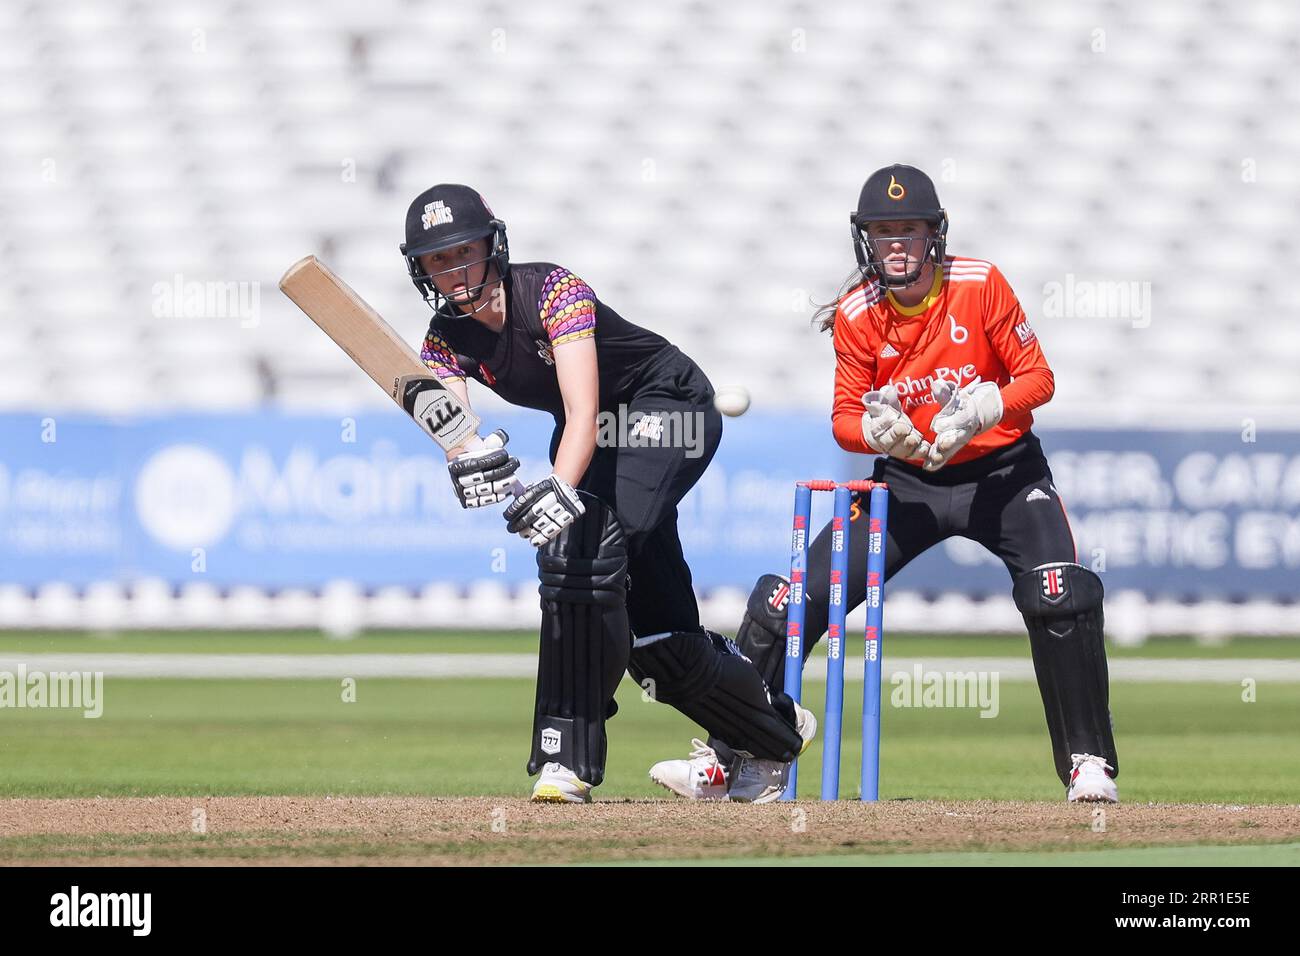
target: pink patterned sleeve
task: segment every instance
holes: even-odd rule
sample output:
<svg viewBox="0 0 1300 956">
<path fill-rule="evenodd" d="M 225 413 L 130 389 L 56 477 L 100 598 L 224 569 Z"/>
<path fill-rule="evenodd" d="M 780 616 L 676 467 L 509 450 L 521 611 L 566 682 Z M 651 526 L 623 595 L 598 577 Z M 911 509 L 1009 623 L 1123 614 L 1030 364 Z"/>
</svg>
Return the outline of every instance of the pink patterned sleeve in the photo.
<svg viewBox="0 0 1300 956">
<path fill-rule="evenodd" d="M 552 345 L 556 346 L 595 335 L 596 311 L 596 299 L 594 293 L 588 285 L 567 269 L 557 267 L 544 279 L 538 305 L 541 324 L 548 334 Z"/>
<path fill-rule="evenodd" d="M 465 380 L 465 375 L 449 345 L 437 332 L 431 330 L 425 338 L 421 351 L 421 359 L 434 373 L 439 380 Z"/>
</svg>

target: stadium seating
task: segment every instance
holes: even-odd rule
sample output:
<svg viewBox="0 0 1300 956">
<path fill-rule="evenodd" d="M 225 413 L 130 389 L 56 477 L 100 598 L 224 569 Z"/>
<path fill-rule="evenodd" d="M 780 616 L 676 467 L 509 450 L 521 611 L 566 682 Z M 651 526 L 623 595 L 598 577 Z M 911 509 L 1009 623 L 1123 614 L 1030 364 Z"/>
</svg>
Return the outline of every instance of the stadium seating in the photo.
<svg viewBox="0 0 1300 956">
<path fill-rule="evenodd" d="M 1297 294 L 1281 288 L 1273 267 L 1296 253 L 1289 229 L 1300 197 L 1293 129 L 1274 120 L 1298 99 L 1292 69 L 1300 10 L 1267 2 L 1089 6 L 1004 3 L 988 18 L 953 0 L 891 8 L 889 30 L 875 30 L 870 10 L 785 1 L 718 11 L 682 0 L 653 5 L 440 5 L 322 2 L 166 4 L 83 2 L 10 5 L 0 31 L 0 149 L 8 174 L 0 182 L 8 265 L 0 279 L 7 334 L 0 364 L 25 366 L 0 389 L 0 409 L 46 407 L 47 393 L 30 385 L 83 375 L 87 361 L 124 368 L 148 341 L 150 357 L 185 355 L 232 388 L 196 387 L 187 407 L 253 408 L 336 383 L 350 401 L 379 404 L 383 396 L 349 387 L 352 372 L 301 332 L 301 318 L 275 300 L 273 280 L 304 251 L 321 251 L 406 334 L 417 338 L 427 318 L 395 255 L 405 203 L 433 181 L 473 181 L 510 224 L 515 257 L 564 261 L 629 318 L 661 330 L 694 354 L 717 381 L 791 390 L 800 405 L 824 407 L 831 350 L 792 302 L 830 298 L 852 265 L 844 218 L 867 171 L 892 160 L 915 162 L 935 174 L 952 217 L 951 250 L 997 261 L 1015 284 L 1062 383 L 1053 412 L 1081 414 L 1093 387 L 1176 353 L 1181 387 L 1209 382 L 1227 338 L 1241 364 L 1268 370 L 1297 355 Z M 231 315 L 157 315 L 150 290 L 180 274 L 189 282 L 261 282 L 262 330 L 250 336 Z M 1139 335 L 1127 317 L 1047 315 L 1045 287 L 1070 275 L 1080 282 L 1149 282 L 1155 321 Z M 58 391 L 67 404 L 156 412 L 179 400 L 166 374 L 105 376 L 102 389 Z M 1300 379 L 1254 375 L 1236 398 L 1277 407 L 1300 405 Z M 1212 43 L 1188 24 L 1221 21 Z"/>
<path fill-rule="evenodd" d="M 930 170 L 951 216 L 950 252 L 994 260 L 1013 283 L 1056 371 L 1057 397 L 1038 417 L 1045 424 L 1095 423 L 1097 391 L 1121 389 L 1131 401 L 1112 423 L 1160 422 L 1230 374 L 1225 419 L 1295 420 L 1300 404 L 1300 292 L 1283 274 L 1296 259 L 1300 188 L 1297 63 L 1300 7 L 1263 0 L 1061 4 L 930 2 L 881 5 L 787 1 L 720 6 L 681 0 L 644 4 L 279 0 L 275 3 L 75 0 L 0 7 L 0 209 L 5 267 L 0 273 L 0 410 L 154 414 L 179 409 L 356 409 L 386 402 L 274 288 L 283 268 L 306 252 L 320 253 L 414 344 L 429 320 L 397 253 L 407 202 L 435 181 L 472 182 L 509 224 L 514 259 L 561 261 L 628 319 L 661 331 L 699 361 L 716 384 L 740 384 L 810 410 L 830 405 L 831 342 L 809 324 L 814 304 L 832 299 L 853 265 L 846 215 L 871 169 L 898 160 Z M 529 620 L 534 596 L 389 590 L 366 596 L 343 582 L 317 595 L 170 586 L 157 580 L 77 592 L 55 581 L 36 592 L 0 587 L 0 623 L 96 627 L 116 617 L 125 598 L 140 626 L 319 624 L 339 633 L 404 621 Z M 901 625 L 1016 630 L 1018 618 L 1007 601 L 924 600 L 904 592 L 893 598 Z M 1110 613 L 1116 633 L 1142 636 L 1151 626 L 1212 632 L 1218 625 L 1119 596 Z M 189 311 L 169 291 L 188 282 L 257 290 L 252 315 L 220 300 Z M 1146 310 L 1075 308 L 1052 290 L 1131 287 Z M 715 592 L 704 609 L 712 623 L 730 623 L 744 595 Z M 1278 617 L 1261 604 L 1251 626 L 1266 633 Z M 474 400 L 489 414 L 496 401 L 479 391 Z"/>
</svg>

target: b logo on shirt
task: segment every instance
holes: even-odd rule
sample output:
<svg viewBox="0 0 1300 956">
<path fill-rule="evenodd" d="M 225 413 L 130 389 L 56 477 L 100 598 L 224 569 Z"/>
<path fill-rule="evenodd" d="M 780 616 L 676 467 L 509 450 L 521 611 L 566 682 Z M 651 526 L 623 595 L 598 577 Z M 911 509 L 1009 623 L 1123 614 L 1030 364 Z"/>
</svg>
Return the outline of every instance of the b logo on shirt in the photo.
<svg viewBox="0 0 1300 956">
<path fill-rule="evenodd" d="M 956 344 L 962 344 L 966 342 L 969 336 L 969 331 L 958 323 L 956 317 L 949 312 L 948 317 L 950 324 L 950 337 L 952 342 Z"/>
</svg>

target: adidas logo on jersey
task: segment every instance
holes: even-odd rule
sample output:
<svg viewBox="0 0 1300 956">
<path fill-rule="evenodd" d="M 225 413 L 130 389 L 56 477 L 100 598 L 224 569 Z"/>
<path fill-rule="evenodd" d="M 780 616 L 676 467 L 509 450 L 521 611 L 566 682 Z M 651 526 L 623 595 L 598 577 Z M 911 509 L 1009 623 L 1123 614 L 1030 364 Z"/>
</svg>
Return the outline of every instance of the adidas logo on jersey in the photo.
<svg viewBox="0 0 1300 956">
<path fill-rule="evenodd" d="M 1051 500 L 1049 495 L 1040 488 L 1034 488 L 1027 496 L 1025 500 L 1027 502 L 1038 500 Z"/>
<path fill-rule="evenodd" d="M 890 343 L 886 343 L 880 353 L 880 358 L 884 359 L 897 357 L 899 353 L 895 347 Z"/>
</svg>

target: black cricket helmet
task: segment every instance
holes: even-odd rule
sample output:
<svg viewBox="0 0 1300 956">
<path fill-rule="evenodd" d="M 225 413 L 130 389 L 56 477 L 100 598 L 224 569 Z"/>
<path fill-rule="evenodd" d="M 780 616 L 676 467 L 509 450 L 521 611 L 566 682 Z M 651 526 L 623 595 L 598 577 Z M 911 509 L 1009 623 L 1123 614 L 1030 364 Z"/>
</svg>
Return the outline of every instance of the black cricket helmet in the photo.
<svg viewBox="0 0 1300 956">
<path fill-rule="evenodd" d="M 948 218 L 945 210 L 941 207 L 933 181 L 923 171 L 911 166 L 897 164 L 877 170 L 868 178 L 861 192 L 857 209 L 850 213 L 852 239 L 860 272 L 865 283 L 877 278 L 886 287 L 902 288 L 918 280 L 927 258 L 940 266 L 945 255 Z M 923 220 L 932 226 L 916 268 L 901 276 L 890 275 L 886 270 L 873 242 L 866 236 L 866 227 L 870 222 L 907 220 Z"/>
<path fill-rule="evenodd" d="M 439 184 L 418 195 L 407 210 L 405 225 L 405 242 L 399 247 L 414 285 L 437 315 L 455 318 L 474 314 L 489 305 L 486 300 L 479 303 L 485 289 L 495 279 L 505 280 L 509 261 L 505 223 L 496 217 L 478 192 L 468 186 L 453 184 Z M 487 255 L 482 259 L 456 266 L 437 275 L 460 271 L 464 271 L 469 313 L 465 312 L 441 293 L 418 259 L 424 255 L 484 239 L 490 239 Z M 471 286 L 469 280 L 469 268 L 485 262 L 483 281 Z M 496 276 L 492 276 L 491 264 L 496 264 Z"/>
</svg>

